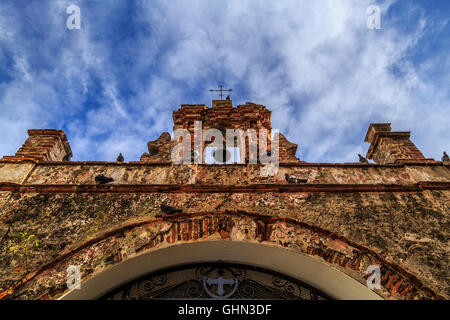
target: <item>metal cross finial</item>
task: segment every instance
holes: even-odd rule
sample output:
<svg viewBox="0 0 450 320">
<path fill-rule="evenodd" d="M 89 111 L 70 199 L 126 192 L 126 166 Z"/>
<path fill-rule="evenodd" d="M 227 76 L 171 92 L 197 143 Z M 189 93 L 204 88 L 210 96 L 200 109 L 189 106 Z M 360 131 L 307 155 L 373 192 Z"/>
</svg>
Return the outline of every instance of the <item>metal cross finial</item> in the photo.
<svg viewBox="0 0 450 320">
<path fill-rule="evenodd" d="M 221 100 L 223 100 L 223 92 L 232 92 L 232 89 L 223 89 L 223 85 L 218 85 L 219 89 L 219 90 L 210 89 L 209 91 L 212 92 L 216 91 L 221 93 L 220 94 Z"/>
</svg>

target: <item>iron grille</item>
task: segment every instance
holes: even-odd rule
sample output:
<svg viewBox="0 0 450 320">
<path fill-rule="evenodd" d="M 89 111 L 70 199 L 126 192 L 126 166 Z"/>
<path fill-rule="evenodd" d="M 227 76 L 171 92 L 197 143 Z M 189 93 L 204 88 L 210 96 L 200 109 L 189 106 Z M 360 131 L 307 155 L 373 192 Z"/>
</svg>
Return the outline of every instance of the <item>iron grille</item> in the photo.
<svg viewBox="0 0 450 320">
<path fill-rule="evenodd" d="M 231 264 L 215 264 L 189 265 L 163 270 L 143 277 L 118 288 L 107 294 L 100 299 L 117 300 L 141 300 L 164 299 L 239 299 L 272 300 L 327 300 L 331 298 L 316 289 L 300 281 L 272 271 L 250 266 Z"/>
</svg>

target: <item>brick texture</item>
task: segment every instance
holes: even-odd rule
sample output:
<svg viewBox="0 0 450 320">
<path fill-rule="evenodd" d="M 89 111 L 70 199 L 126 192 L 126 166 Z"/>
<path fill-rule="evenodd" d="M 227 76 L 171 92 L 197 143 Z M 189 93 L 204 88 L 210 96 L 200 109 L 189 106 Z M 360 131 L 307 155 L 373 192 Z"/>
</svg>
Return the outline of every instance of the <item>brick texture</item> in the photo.
<svg viewBox="0 0 450 320">
<path fill-rule="evenodd" d="M 391 132 L 390 122 L 383 124 L 371 124 L 366 135 L 365 141 L 371 143 L 371 144 L 367 153 L 367 159 L 373 159 L 376 163 L 383 164 L 392 164 L 412 161 L 429 162 L 434 162 L 434 159 L 426 159 L 419 149 L 414 144 L 410 139 L 410 132 Z"/>
<path fill-rule="evenodd" d="M 202 121 L 202 130 L 205 131 L 212 128 L 220 130 L 225 139 L 226 133 L 226 129 L 241 129 L 245 131 L 249 129 L 255 129 L 259 138 L 259 130 L 263 129 L 267 130 L 267 148 L 270 152 L 272 143 L 270 139 L 272 128 L 270 119 L 272 113 L 265 106 L 248 102 L 244 105 L 239 105 L 234 108 L 231 100 L 213 100 L 211 109 L 204 105 L 183 105 L 177 110 L 173 112 L 174 129 L 188 129 L 193 140 L 194 134 L 194 121 Z M 280 162 L 298 162 L 299 160 L 295 155 L 297 149 L 297 145 L 288 141 L 286 137 L 281 134 L 279 136 L 279 152 Z M 245 162 L 248 162 L 249 156 L 249 149 L 248 142 L 246 142 L 246 149 Z M 194 141 L 192 141 L 192 150 L 194 147 Z M 202 144 L 202 149 L 206 146 Z"/>
</svg>

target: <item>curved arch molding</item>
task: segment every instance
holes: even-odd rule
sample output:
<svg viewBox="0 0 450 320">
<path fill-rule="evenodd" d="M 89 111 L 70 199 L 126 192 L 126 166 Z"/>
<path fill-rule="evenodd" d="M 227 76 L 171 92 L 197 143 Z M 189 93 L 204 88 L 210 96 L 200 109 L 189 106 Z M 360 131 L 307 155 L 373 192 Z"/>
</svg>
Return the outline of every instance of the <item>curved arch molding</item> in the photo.
<svg viewBox="0 0 450 320">
<path fill-rule="evenodd" d="M 129 224 L 114 230 L 103 233 L 64 253 L 52 262 L 29 274 L 14 286 L 0 294 L 0 298 L 55 299 L 95 299 L 117 287 L 149 273 L 173 266 L 203 262 L 215 262 L 219 261 L 252 265 L 275 271 L 300 280 L 322 291 L 335 299 L 444 299 L 424 285 L 421 281 L 401 267 L 384 259 L 374 251 L 324 229 L 291 219 L 270 217 L 236 211 L 228 211 L 219 213 L 210 213 L 183 214 Z M 373 291 L 366 287 L 367 269 L 371 265 L 379 265 L 381 272 L 381 289 Z M 67 288 L 67 268 L 71 265 L 79 265 L 81 270 L 81 290 L 71 290 Z"/>
<path fill-rule="evenodd" d="M 146 274 L 174 266 L 195 263 L 214 262 L 218 261 L 250 265 L 273 270 L 305 282 L 324 292 L 333 298 L 346 299 L 381 299 L 381 297 L 354 279 L 322 262 L 303 254 L 298 254 L 291 251 L 261 244 L 236 241 L 217 240 L 213 241 L 182 244 L 148 252 L 122 262 L 92 278 L 82 283 L 80 290 L 73 289 L 66 294 L 61 299 L 96 299 L 121 285 L 129 282 Z"/>
</svg>

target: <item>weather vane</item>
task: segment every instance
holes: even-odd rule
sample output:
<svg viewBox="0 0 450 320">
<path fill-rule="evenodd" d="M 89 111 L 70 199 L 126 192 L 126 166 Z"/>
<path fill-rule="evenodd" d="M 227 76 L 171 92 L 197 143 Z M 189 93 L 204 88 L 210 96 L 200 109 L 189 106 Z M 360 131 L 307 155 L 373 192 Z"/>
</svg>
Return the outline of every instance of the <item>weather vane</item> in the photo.
<svg viewBox="0 0 450 320">
<path fill-rule="evenodd" d="M 220 92 L 220 96 L 222 101 L 223 99 L 223 92 L 232 92 L 232 89 L 223 89 L 223 85 L 218 85 L 219 89 L 219 90 L 210 89 L 209 91 L 212 92 L 216 92 L 214 91 Z"/>
</svg>

